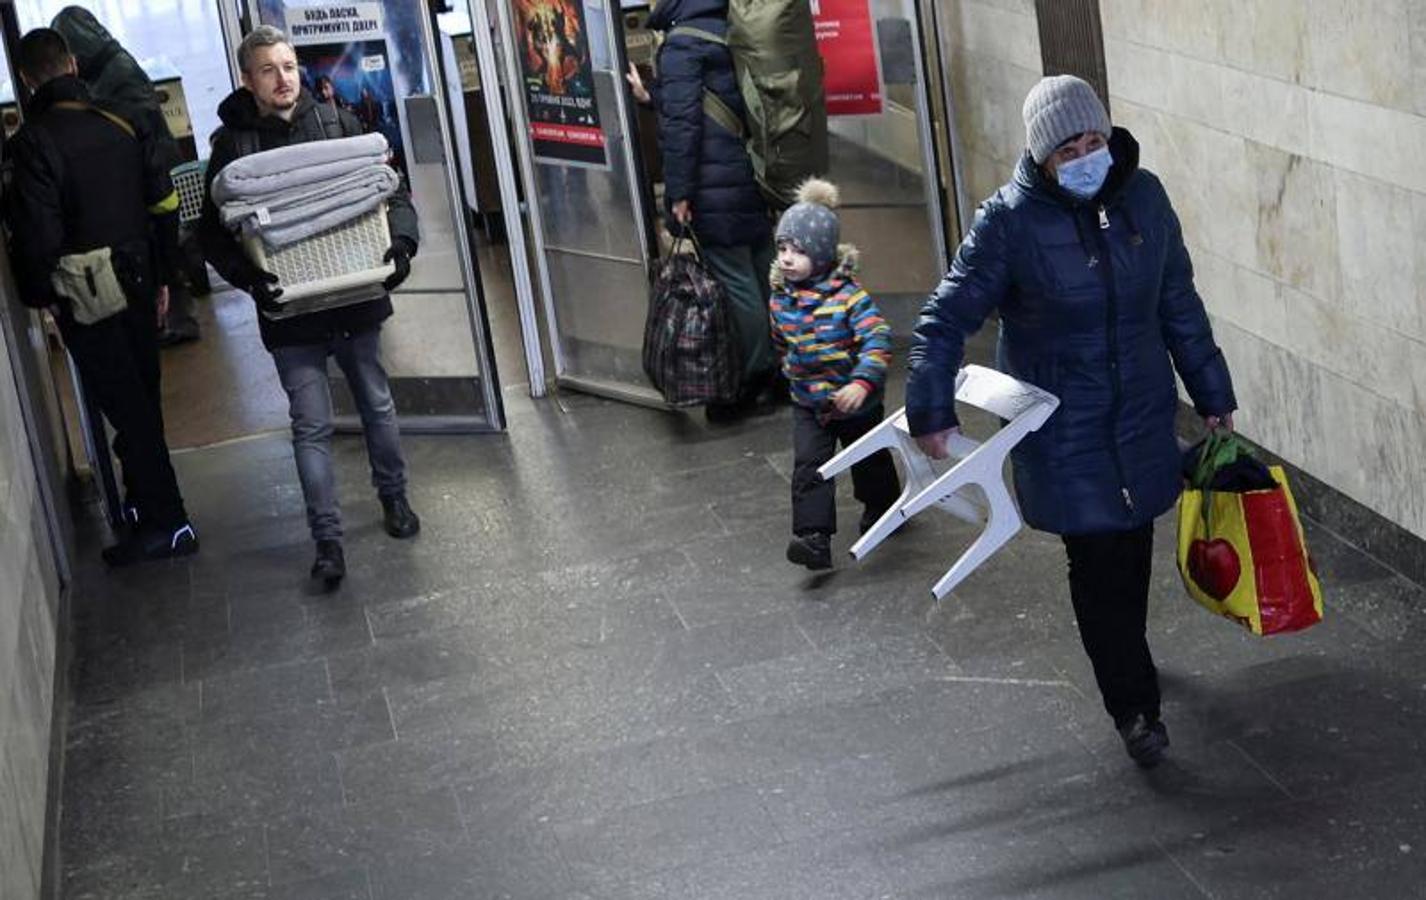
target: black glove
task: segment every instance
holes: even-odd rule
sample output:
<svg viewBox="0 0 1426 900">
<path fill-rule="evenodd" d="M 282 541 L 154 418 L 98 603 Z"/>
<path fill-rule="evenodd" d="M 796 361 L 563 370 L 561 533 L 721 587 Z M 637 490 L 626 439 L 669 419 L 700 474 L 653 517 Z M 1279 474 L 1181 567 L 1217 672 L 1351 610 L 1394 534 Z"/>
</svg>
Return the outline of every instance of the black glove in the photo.
<svg viewBox="0 0 1426 900">
<path fill-rule="evenodd" d="M 280 280 L 278 275 L 254 267 L 247 290 L 256 303 L 260 311 L 269 315 L 273 315 L 282 311 L 282 304 L 277 302 L 283 293 L 283 289 L 275 286 Z"/>
<path fill-rule="evenodd" d="M 411 269 L 411 259 L 415 252 L 415 247 L 408 238 L 396 237 L 382 259 L 395 265 L 395 271 L 383 283 L 383 287 L 388 293 L 393 291 L 409 277 Z"/>
</svg>

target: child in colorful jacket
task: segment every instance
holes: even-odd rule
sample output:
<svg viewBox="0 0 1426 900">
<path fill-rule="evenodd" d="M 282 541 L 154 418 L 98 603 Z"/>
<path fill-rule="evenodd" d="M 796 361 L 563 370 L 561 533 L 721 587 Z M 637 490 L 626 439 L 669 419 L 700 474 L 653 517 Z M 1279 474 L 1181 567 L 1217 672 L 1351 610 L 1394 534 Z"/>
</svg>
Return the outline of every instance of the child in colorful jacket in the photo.
<svg viewBox="0 0 1426 900">
<path fill-rule="evenodd" d="M 815 570 L 831 568 L 830 537 L 836 530 L 835 485 L 819 476 L 816 470 L 834 455 L 838 441 L 846 447 L 883 420 L 883 385 L 892 353 L 890 328 L 856 277 L 856 251 L 839 243 L 838 191 L 831 183 L 812 178 L 799 190 L 798 201 L 781 216 L 776 232 L 778 256 L 771 275 L 770 311 L 773 335 L 794 404 L 794 472 L 792 482 L 793 537 L 787 548 L 788 560 Z M 854 495 L 864 506 L 861 531 L 875 523 L 900 495 L 900 485 L 891 455 L 883 450 L 852 467 Z"/>
</svg>

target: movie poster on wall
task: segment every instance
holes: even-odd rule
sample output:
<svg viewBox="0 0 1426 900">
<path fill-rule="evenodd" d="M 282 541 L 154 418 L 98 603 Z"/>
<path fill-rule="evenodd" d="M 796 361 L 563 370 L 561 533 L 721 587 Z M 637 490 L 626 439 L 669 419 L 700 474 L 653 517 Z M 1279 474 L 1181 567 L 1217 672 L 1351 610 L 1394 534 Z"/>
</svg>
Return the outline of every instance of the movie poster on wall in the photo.
<svg viewBox="0 0 1426 900">
<path fill-rule="evenodd" d="M 824 61 L 824 82 L 828 115 L 832 116 L 877 115 L 883 111 L 883 93 L 874 26 L 869 0 L 811 0 L 819 51 Z"/>
<path fill-rule="evenodd" d="M 392 152 L 391 165 L 404 174 L 407 170 L 390 55 L 385 33 L 383 11 L 380 3 L 368 2 L 295 7 L 286 9 L 285 28 L 296 49 L 304 87 L 316 102 L 329 104 L 354 116 L 365 133 L 380 132 L 387 140 Z"/>
<path fill-rule="evenodd" d="M 588 31 L 582 0 L 511 0 L 534 157 L 542 161 L 603 167 L 607 165 L 606 147 L 596 100 Z"/>
</svg>

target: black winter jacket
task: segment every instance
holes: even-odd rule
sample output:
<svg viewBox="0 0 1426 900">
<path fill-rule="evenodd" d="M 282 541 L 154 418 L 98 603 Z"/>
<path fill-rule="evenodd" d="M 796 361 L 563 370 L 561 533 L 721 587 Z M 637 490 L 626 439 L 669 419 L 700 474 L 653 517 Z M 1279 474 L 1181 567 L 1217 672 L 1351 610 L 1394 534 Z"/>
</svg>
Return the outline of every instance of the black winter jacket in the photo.
<svg viewBox="0 0 1426 900">
<path fill-rule="evenodd" d="M 1114 165 L 1098 197 L 1081 203 L 1049 180 L 1026 154 L 1011 181 L 983 203 L 950 271 L 924 307 L 911 350 L 906 409 L 912 434 L 928 434 L 955 425 L 954 387 L 966 340 L 996 308 L 1000 315 L 999 368 L 1056 395 L 1062 404 L 1041 430 L 1029 436 L 1013 452 L 1015 486 L 1026 521 L 1037 529 L 1063 534 L 1127 530 L 1151 521 L 1174 504 L 1181 488 L 1180 457 L 1175 438 L 1176 369 L 1201 415 L 1221 415 L 1236 407 L 1228 366 L 1214 341 L 1176 215 L 1159 179 L 1138 167 L 1138 145 L 1127 131 L 1116 128 L 1109 144 Z"/>
<path fill-rule="evenodd" d="M 178 163 L 180 154 L 162 112 L 160 100 L 151 79 L 138 63 L 88 10 L 77 6 L 68 6 L 55 16 L 51 26 L 63 35 L 79 67 L 79 77 L 85 82 L 96 102 L 146 130 L 154 138 L 160 158 L 171 166 Z"/>
<path fill-rule="evenodd" d="M 704 114 L 701 104 L 705 86 L 745 119 L 745 107 L 738 89 L 731 55 L 725 46 L 690 35 L 670 34 L 658 54 L 658 82 L 653 86 L 666 187 L 666 204 L 670 211 L 674 203 L 684 199 L 692 203 L 694 229 L 701 242 L 713 246 L 741 246 L 758 244 L 771 239 L 767 210 L 743 142 Z M 681 24 L 721 36 L 727 32 L 727 0 L 660 0 L 648 21 L 649 28 L 668 32 Z"/>
<path fill-rule="evenodd" d="M 223 125 L 214 135 L 212 153 L 205 176 L 205 192 L 199 234 L 205 258 L 233 286 L 250 291 L 256 280 L 256 267 L 245 253 L 237 237 L 223 226 L 210 192 L 213 179 L 229 163 L 243 154 L 239 132 L 255 132 L 257 149 L 268 150 L 309 141 L 355 136 L 362 133 L 360 123 L 347 111 L 338 109 L 339 133 L 329 134 L 319 115 L 315 101 L 303 90 L 290 123 L 276 117 L 260 115 L 253 95 L 246 88 L 238 88 L 219 105 L 219 115 Z M 337 336 L 375 328 L 393 313 L 389 296 L 385 295 L 370 301 L 279 320 L 258 314 L 260 334 L 266 348 L 323 343 Z M 418 220 L 405 187 L 387 200 L 388 222 L 394 241 L 403 238 L 414 256 L 419 240 Z"/>
<path fill-rule="evenodd" d="M 167 166 L 161 161 L 153 140 L 141 129 L 127 128 L 93 109 L 67 108 L 70 102 L 92 106 L 87 89 L 78 78 L 63 75 L 41 86 L 28 105 L 26 123 L 5 148 L 14 165 L 12 189 L 7 202 L 23 302 L 34 307 L 58 305 L 63 319 L 68 317 L 67 305 L 54 294 L 49 280 L 61 256 L 110 246 L 114 267 L 132 302 L 153 303 L 158 284 L 170 283 L 177 264 L 178 201 Z"/>
</svg>

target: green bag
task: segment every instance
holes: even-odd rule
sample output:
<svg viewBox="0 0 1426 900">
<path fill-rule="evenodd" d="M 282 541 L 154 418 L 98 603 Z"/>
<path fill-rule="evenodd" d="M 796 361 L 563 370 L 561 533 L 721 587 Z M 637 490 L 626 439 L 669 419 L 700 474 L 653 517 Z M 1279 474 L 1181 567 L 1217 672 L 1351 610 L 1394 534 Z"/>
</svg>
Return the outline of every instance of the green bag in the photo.
<svg viewBox="0 0 1426 900">
<path fill-rule="evenodd" d="M 111 249 L 106 246 L 95 250 L 61 256 L 51 277 L 51 285 L 58 295 L 70 301 L 72 314 L 78 324 L 91 325 L 124 311 L 128 305 L 128 299 L 113 268 Z"/>
<path fill-rule="evenodd" d="M 726 45 L 732 56 L 740 92 L 747 111 L 746 123 L 714 93 L 704 89 L 703 111 L 723 128 L 744 139 L 760 188 L 777 211 L 794 204 L 798 187 L 809 177 L 826 176 L 829 165 L 828 130 L 822 60 L 818 48 L 810 4 L 805 0 L 729 0 L 727 39 L 696 28 L 681 25 L 671 31 Z"/>
</svg>

